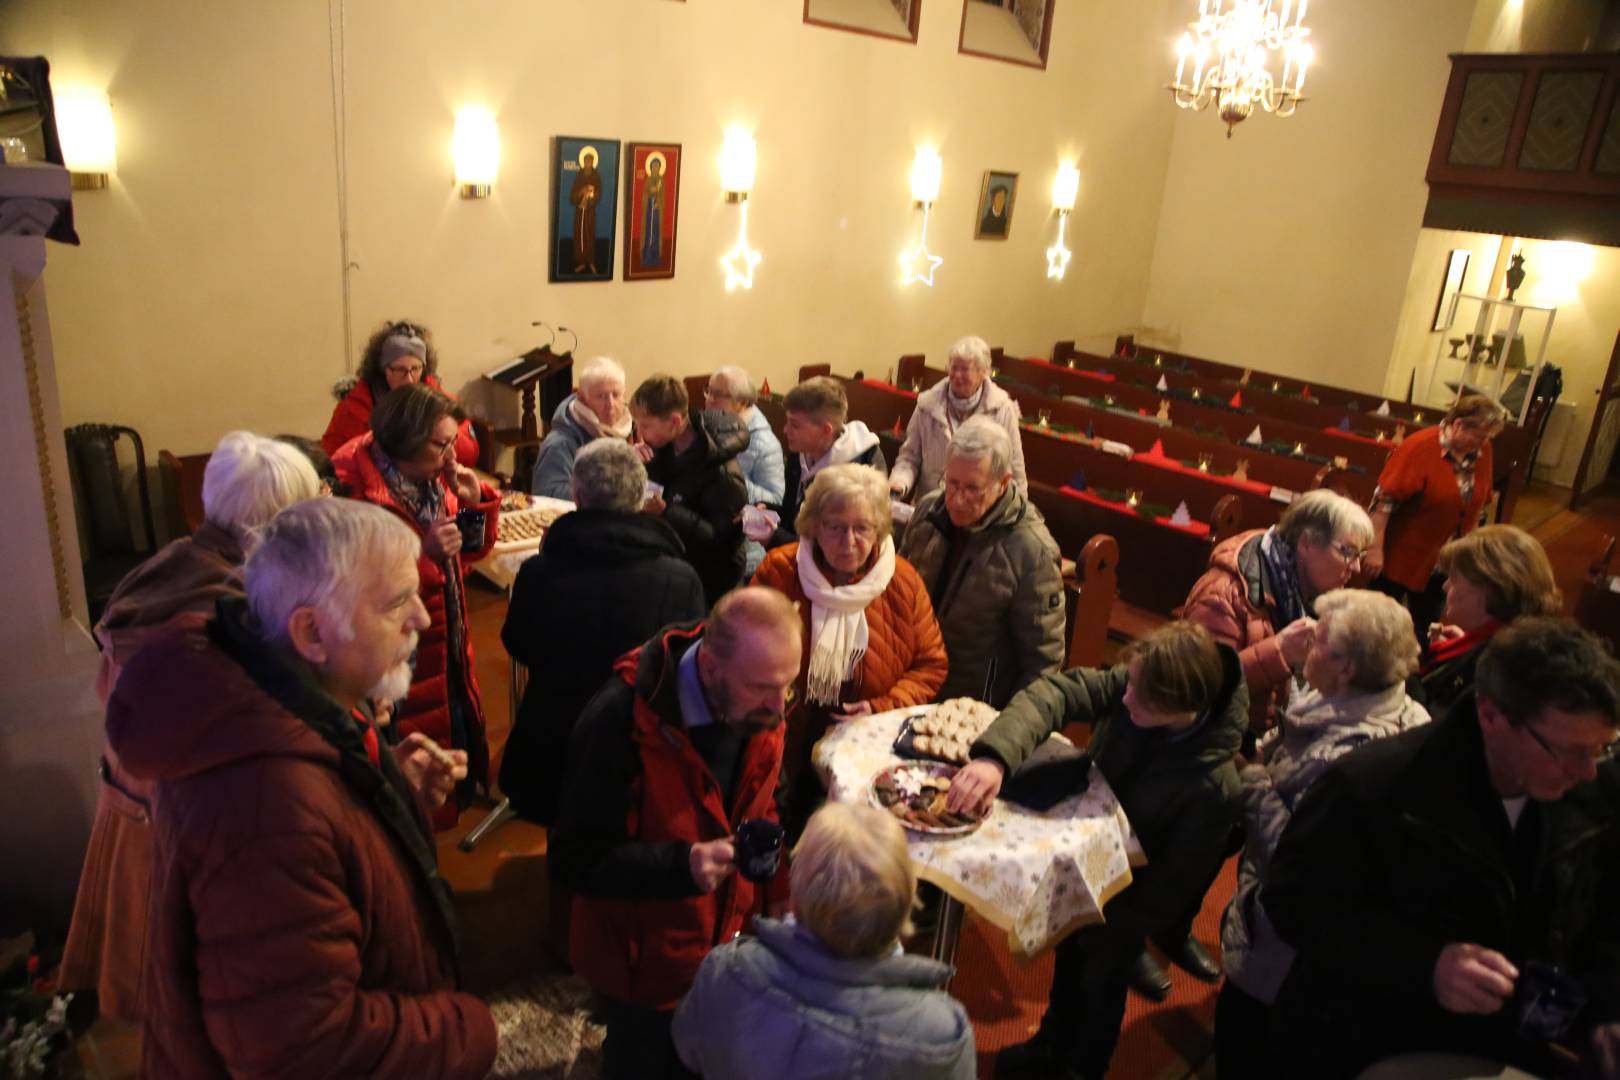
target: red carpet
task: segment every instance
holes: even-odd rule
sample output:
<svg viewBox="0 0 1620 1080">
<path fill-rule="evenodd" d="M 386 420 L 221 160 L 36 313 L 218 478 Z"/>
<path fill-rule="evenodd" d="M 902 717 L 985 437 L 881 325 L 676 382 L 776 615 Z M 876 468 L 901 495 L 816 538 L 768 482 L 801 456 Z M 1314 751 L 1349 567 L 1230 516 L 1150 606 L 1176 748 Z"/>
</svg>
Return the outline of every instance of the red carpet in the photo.
<svg viewBox="0 0 1620 1080">
<path fill-rule="evenodd" d="M 1006 948 L 1004 932 L 969 915 L 964 926 L 957 958 L 958 972 L 950 989 L 965 1005 L 974 1023 L 979 1054 L 979 1077 L 992 1078 L 995 1051 L 1033 1035 L 1043 1013 L 1053 966 L 1050 953 L 1026 966 L 1013 959 Z M 1170 966 L 1173 990 L 1164 1003 L 1151 1003 L 1132 992 L 1110 1076 L 1135 1080 L 1168 1080 L 1194 1074 L 1210 1054 L 1216 989 Z M 1228 860 L 1194 924 L 1195 937 L 1218 957 L 1219 918 L 1235 886 L 1236 858 Z"/>
</svg>

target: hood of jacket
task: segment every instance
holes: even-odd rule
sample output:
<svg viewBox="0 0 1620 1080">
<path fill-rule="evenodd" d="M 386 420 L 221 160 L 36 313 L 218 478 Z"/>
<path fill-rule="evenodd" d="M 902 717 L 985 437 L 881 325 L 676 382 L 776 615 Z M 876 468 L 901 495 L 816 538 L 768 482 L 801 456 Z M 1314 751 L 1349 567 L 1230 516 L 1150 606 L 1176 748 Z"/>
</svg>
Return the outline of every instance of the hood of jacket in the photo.
<svg viewBox="0 0 1620 1080">
<path fill-rule="evenodd" d="M 748 426 L 739 415 L 724 410 L 694 410 L 690 415 L 691 427 L 705 447 L 704 462 L 709 465 L 720 465 L 731 460 L 748 448 L 750 439 Z"/>
<path fill-rule="evenodd" d="M 1281 744 L 1298 752 L 1314 742 L 1327 737 L 1340 746 L 1351 740 L 1355 744 L 1400 733 L 1427 721 L 1429 716 L 1425 708 L 1407 695 L 1405 682 L 1374 692 L 1355 691 L 1329 698 L 1308 686 L 1293 695 L 1285 712 L 1281 733 Z"/>
<path fill-rule="evenodd" d="M 950 518 L 942 488 L 926 493 L 918 504 L 918 511 L 941 535 L 949 537 L 961 532 L 971 536 L 995 530 L 1011 530 L 1027 519 L 1044 521 L 1036 507 L 1020 492 L 1015 484 L 1009 479 L 1006 490 L 980 519 L 967 527 L 957 527 Z"/>
<path fill-rule="evenodd" d="M 158 626 L 185 612 L 199 611 L 211 613 L 217 598 L 242 595 L 240 572 L 244 557 L 240 544 L 228 531 L 206 521 L 192 537 L 174 540 L 126 577 L 111 597 L 95 630 L 98 641 L 121 663 Z"/>
<path fill-rule="evenodd" d="M 800 454 L 803 474 L 807 483 L 809 478 L 822 469 L 835 465 L 852 462 L 879 444 L 880 440 L 861 420 L 847 421 L 844 428 L 827 453 L 814 462 L 803 463 L 804 455 Z"/>
<path fill-rule="evenodd" d="M 673 529 L 662 520 L 636 511 L 631 512 L 597 509 L 580 509 L 558 517 L 545 535 L 545 549 L 548 557 L 562 560 L 569 565 L 619 565 L 643 561 L 661 556 L 684 557 L 684 546 Z"/>
<path fill-rule="evenodd" d="M 109 704 L 107 722 L 108 743 L 131 774 L 150 782 L 172 781 L 262 756 L 298 757 L 336 767 L 342 748 L 363 751 L 359 732 L 346 711 L 316 685 L 311 676 L 257 638 L 243 597 L 219 600 L 215 618 L 201 630 L 179 631 L 150 644 L 127 670 Z M 185 670 L 187 679 L 165 678 L 170 670 Z"/>
<path fill-rule="evenodd" d="M 932 989 L 943 987 L 952 974 L 952 968 L 941 962 L 920 956 L 886 953 L 880 957 L 856 959 L 842 958 L 831 952 L 806 928 L 793 922 L 759 916 L 754 921 L 754 933 L 766 952 L 804 978 L 826 984 L 833 990 L 840 987 L 897 987 Z M 796 986 L 805 990 L 804 982 L 796 982 Z"/>
<path fill-rule="evenodd" d="M 1206 774 L 1230 764 L 1240 748 L 1248 722 L 1248 700 L 1239 657 L 1229 646 L 1218 644 L 1224 676 L 1221 688 L 1198 725 L 1179 736 L 1162 730 L 1146 731 L 1135 725 L 1122 705 L 1106 726 L 1098 729 L 1092 740 L 1093 756 L 1111 778 L 1129 773 L 1142 754 L 1150 754 L 1156 771 Z M 1126 671 L 1123 665 L 1114 669 L 1122 674 Z"/>
<path fill-rule="evenodd" d="M 1209 569 L 1223 571 L 1241 584 L 1244 596 L 1251 608 L 1269 613 L 1275 610 L 1275 601 L 1265 573 L 1260 547 L 1261 541 L 1267 530 L 1259 529 L 1243 532 L 1224 540 L 1213 549 L 1209 565 Z"/>
</svg>

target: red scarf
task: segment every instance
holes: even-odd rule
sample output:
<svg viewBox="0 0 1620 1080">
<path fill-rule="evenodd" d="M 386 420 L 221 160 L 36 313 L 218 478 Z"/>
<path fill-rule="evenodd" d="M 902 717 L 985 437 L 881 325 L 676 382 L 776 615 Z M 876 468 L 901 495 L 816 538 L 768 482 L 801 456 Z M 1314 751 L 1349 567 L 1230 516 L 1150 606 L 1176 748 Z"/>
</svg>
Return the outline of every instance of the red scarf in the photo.
<svg viewBox="0 0 1620 1080">
<path fill-rule="evenodd" d="M 361 729 L 366 753 L 373 767 L 380 770 L 380 754 L 379 739 L 374 724 L 358 707 L 353 709 L 351 714 Z"/>
<path fill-rule="evenodd" d="M 1420 674 L 1426 674 L 1434 668 L 1468 653 L 1483 644 L 1502 628 L 1503 624 L 1491 619 L 1481 626 L 1459 637 L 1435 644 L 1430 647 L 1428 659 L 1420 669 Z"/>
</svg>

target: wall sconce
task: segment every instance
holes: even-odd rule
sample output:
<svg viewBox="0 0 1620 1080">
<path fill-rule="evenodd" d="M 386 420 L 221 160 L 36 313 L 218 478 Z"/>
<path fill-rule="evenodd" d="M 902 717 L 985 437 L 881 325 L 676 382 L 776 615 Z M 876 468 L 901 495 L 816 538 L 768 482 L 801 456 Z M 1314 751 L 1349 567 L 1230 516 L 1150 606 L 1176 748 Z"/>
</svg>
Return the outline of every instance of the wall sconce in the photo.
<svg viewBox="0 0 1620 1080">
<path fill-rule="evenodd" d="M 919 281 L 932 288 L 934 273 L 943 260 L 929 252 L 926 246 L 926 235 L 930 210 L 938 196 L 942 171 L 942 161 L 938 152 L 931 148 L 918 148 L 911 173 L 911 192 L 915 207 L 922 208 L 923 216 L 917 247 L 899 256 L 903 274 L 902 285 Z"/>
<path fill-rule="evenodd" d="M 738 288 L 751 289 L 754 271 L 762 258 L 761 253 L 749 246 L 747 238 L 748 199 L 755 182 L 757 159 L 757 146 L 751 134 L 743 129 L 732 129 L 725 134 L 720 157 L 721 186 L 726 202 L 739 204 L 739 228 L 736 244 L 720 259 L 726 275 L 726 287 L 729 292 Z"/>
<path fill-rule="evenodd" d="M 485 108 L 469 107 L 456 112 L 452 147 L 456 183 L 462 198 L 486 198 L 490 196 L 498 171 L 500 155 L 498 128 L 492 115 Z"/>
<path fill-rule="evenodd" d="M 116 170 L 116 143 L 110 103 L 106 96 L 87 92 L 67 91 L 55 98 L 55 108 L 57 127 L 66 167 L 70 170 L 72 187 L 77 190 L 98 190 L 108 187 L 109 175 Z"/>
<path fill-rule="evenodd" d="M 1056 241 L 1046 252 L 1048 264 L 1047 275 L 1049 279 L 1062 280 L 1073 253 L 1064 244 L 1066 218 L 1072 211 L 1076 201 L 1080 177 L 1078 170 L 1072 163 L 1060 163 L 1053 185 L 1053 206 L 1058 215 L 1059 225 Z"/>
</svg>

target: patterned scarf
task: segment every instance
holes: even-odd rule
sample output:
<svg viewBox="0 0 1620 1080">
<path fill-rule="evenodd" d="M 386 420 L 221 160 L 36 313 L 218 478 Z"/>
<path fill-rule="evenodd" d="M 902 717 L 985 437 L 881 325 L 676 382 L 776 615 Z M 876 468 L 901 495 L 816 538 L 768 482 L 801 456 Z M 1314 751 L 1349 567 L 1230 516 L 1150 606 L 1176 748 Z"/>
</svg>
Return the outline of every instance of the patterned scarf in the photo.
<svg viewBox="0 0 1620 1080">
<path fill-rule="evenodd" d="M 1270 586 L 1276 609 L 1275 627 L 1278 631 L 1305 615 L 1314 613 L 1304 600 L 1298 574 L 1297 551 L 1281 539 L 1273 525 L 1262 537 L 1260 551 L 1264 573 Z"/>
<path fill-rule="evenodd" d="M 376 464 L 392 498 L 410 514 L 424 533 L 446 516 L 445 490 L 439 476 L 425 482 L 414 482 L 402 476 L 394 462 L 373 442 L 370 448 L 371 460 Z M 461 578 L 458 556 L 450 556 L 440 561 L 444 571 L 445 614 L 449 653 L 450 657 L 460 657 L 463 632 Z"/>
</svg>

